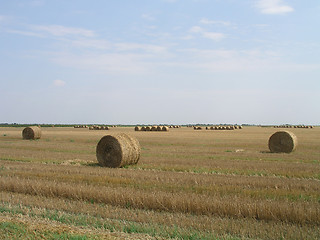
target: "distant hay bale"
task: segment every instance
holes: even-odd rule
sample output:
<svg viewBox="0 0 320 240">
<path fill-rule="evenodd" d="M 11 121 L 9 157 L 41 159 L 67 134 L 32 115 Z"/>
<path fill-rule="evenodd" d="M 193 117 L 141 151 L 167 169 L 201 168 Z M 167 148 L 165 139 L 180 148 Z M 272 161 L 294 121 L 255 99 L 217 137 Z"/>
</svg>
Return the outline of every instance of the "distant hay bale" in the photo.
<svg viewBox="0 0 320 240">
<path fill-rule="evenodd" d="M 144 125 L 142 128 L 141 126 L 141 131 L 146 131 L 146 127 Z"/>
<path fill-rule="evenodd" d="M 157 126 L 157 130 L 156 128 L 157 131 L 162 131 L 162 127 L 161 126 Z"/>
<path fill-rule="evenodd" d="M 141 131 L 141 127 L 137 126 L 133 129 L 136 131 Z"/>
<path fill-rule="evenodd" d="M 276 153 L 289 153 L 293 152 L 296 148 L 298 143 L 297 138 L 292 132 L 286 131 L 279 131 L 275 133 L 269 138 L 269 140 L 268 145 L 271 152 Z"/>
<path fill-rule="evenodd" d="M 146 129 L 146 131 L 151 131 L 151 127 L 149 126 L 147 126 Z"/>
<path fill-rule="evenodd" d="M 162 129 L 162 131 L 169 131 L 169 127 L 165 126 L 163 126 Z"/>
<path fill-rule="evenodd" d="M 107 135 L 101 138 L 97 145 L 96 150 L 96 156 L 98 161 L 101 166 L 113 168 L 124 167 L 122 166 L 137 164 L 140 157 L 141 149 L 139 142 L 137 139 L 131 136 L 124 133 L 113 135 Z"/>
<path fill-rule="evenodd" d="M 152 126 L 151 129 L 151 131 L 157 131 L 157 126 Z"/>
<path fill-rule="evenodd" d="M 31 127 L 27 127 L 22 131 L 22 135 L 23 139 L 40 139 L 41 137 L 41 129 L 39 127 L 35 126 L 29 126 Z"/>
</svg>

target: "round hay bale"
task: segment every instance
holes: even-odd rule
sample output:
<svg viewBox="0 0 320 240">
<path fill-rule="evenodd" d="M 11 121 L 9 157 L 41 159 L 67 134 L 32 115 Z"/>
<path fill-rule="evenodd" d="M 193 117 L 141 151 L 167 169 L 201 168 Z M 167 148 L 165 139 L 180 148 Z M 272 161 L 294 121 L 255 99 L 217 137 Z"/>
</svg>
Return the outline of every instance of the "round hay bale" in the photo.
<svg viewBox="0 0 320 240">
<path fill-rule="evenodd" d="M 161 126 L 157 126 L 156 132 L 157 131 L 162 131 L 162 127 Z"/>
<path fill-rule="evenodd" d="M 141 129 L 141 131 L 146 131 L 146 127 L 144 126 L 142 126 Z"/>
<path fill-rule="evenodd" d="M 151 127 L 149 126 L 148 125 L 145 129 L 147 130 L 145 131 L 151 131 Z"/>
<path fill-rule="evenodd" d="M 24 128 L 23 132 L 22 130 L 22 135 L 23 139 L 40 139 L 41 137 L 41 129 L 39 127 L 35 126 L 32 126 Z"/>
<path fill-rule="evenodd" d="M 295 150 L 297 146 L 298 143 L 297 138 L 292 132 L 286 131 L 279 131 L 275 133 L 269 138 L 269 140 L 268 145 L 271 152 L 276 153 L 281 153 L 281 152 L 285 153 L 289 153 Z"/>
<path fill-rule="evenodd" d="M 137 126 L 133 129 L 136 131 L 141 131 L 141 127 Z"/>
<path fill-rule="evenodd" d="M 157 126 L 152 126 L 151 129 L 151 131 L 157 131 Z"/>
<path fill-rule="evenodd" d="M 169 127 L 165 126 L 163 126 L 162 129 L 162 131 L 169 131 Z"/>
<path fill-rule="evenodd" d="M 107 135 L 101 138 L 97 145 L 96 150 L 96 156 L 98 161 L 100 165 L 106 167 L 115 168 L 122 167 L 126 165 L 132 165 L 137 163 L 140 157 L 141 149 L 139 142 L 137 139 L 131 136 L 124 133 L 113 135 Z"/>
</svg>

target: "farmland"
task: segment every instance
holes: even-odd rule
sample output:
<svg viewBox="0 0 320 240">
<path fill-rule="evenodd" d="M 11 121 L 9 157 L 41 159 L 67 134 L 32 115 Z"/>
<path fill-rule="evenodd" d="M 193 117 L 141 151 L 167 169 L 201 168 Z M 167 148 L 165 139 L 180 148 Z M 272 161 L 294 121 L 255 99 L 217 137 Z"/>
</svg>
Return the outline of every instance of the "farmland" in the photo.
<svg viewBox="0 0 320 240">
<path fill-rule="evenodd" d="M 22 140 L 21 133 L 24 128 L 14 127 L 1 127 L 0 132 L 0 239 L 20 234 L 27 237 L 32 236 L 36 239 L 51 238 L 62 235 L 69 239 L 239 239 L 320 239 L 320 128 L 306 129 L 289 129 L 297 136 L 299 144 L 296 151 L 290 154 L 280 153 L 270 153 L 268 149 L 268 139 L 278 128 L 245 127 L 241 130 L 227 131 L 194 130 L 186 127 L 175 129 L 165 132 L 138 132 L 132 127 L 109 128 L 111 130 L 93 131 L 84 128 L 58 127 L 43 127 L 41 140 Z M 95 154 L 96 146 L 102 136 L 120 132 L 127 133 L 137 138 L 141 146 L 141 157 L 138 164 L 116 169 L 103 168 L 98 165 Z"/>
</svg>

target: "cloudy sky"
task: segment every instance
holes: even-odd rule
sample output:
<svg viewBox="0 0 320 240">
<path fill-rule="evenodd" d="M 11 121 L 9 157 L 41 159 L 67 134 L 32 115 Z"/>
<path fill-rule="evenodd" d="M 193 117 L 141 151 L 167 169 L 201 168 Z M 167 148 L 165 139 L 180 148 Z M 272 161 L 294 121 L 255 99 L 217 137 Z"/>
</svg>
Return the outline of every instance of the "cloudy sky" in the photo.
<svg viewBox="0 0 320 240">
<path fill-rule="evenodd" d="M 160 0 L 54 0 L 11 0 L 0 2 L 0 122 L 35 123 L 99 123 L 114 124 L 171 123 L 176 124 L 193 123 L 320 124 L 320 2 L 316 0 Z"/>
</svg>

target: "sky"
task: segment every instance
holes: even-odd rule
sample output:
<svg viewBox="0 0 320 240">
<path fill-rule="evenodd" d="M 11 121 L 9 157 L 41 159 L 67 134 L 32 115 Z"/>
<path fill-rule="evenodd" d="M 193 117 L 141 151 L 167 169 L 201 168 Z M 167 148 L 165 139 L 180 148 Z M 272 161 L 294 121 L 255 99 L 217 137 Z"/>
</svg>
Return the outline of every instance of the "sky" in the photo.
<svg viewBox="0 0 320 240">
<path fill-rule="evenodd" d="M 232 124 L 320 124 L 320 0 L 312 0 L 133 0 L 12 0 L 8 1 L 0 0 L 0 123 L 52 123 L 155 124 L 227 123 Z"/>
</svg>

